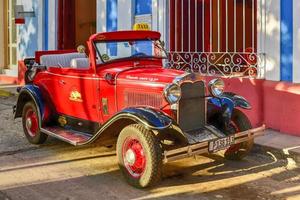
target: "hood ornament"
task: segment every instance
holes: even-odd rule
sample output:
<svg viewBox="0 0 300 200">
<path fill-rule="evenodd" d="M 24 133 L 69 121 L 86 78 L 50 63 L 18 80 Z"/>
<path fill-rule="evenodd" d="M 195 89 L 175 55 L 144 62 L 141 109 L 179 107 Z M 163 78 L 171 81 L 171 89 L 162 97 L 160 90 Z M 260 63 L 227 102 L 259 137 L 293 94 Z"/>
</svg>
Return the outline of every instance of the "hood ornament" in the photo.
<svg viewBox="0 0 300 200">
<path fill-rule="evenodd" d="M 179 76 L 178 76 L 174 79 L 173 83 L 179 85 L 184 82 L 189 81 L 193 82 L 203 80 L 203 77 L 199 74 L 187 72 L 183 74 Z"/>
</svg>

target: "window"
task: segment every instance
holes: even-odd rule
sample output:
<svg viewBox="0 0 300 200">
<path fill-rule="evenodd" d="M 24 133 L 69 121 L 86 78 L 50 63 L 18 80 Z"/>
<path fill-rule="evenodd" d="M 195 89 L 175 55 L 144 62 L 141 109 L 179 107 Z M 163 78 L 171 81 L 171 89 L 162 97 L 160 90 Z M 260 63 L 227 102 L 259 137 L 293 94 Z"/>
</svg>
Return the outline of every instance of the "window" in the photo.
<svg viewBox="0 0 300 200">
<path fill-rule="evenodd" d="M 169 0 L 169 21 L 170 31 L 169 35 L 170 41 L 170 67 L 174 67 L 178 69 L 189 70 L 211 75 L 238 76 L 256 76 L 258 66 L 257 47 L 257 0 Z"/>
</svg>

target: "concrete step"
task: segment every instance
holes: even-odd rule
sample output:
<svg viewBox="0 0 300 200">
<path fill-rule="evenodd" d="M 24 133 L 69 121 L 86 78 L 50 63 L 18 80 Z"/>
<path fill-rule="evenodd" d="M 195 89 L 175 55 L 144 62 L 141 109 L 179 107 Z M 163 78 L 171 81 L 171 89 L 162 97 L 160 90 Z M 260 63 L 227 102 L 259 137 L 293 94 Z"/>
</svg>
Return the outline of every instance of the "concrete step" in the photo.
<svg viewBox="0 0 300 200">
<path fill-rule="evenodd" d="M 14 69 L 5 69 L 3 70 L 3 74 L 7 76 L 17 77 L 18 75 L 18 68 Z"/>
</svg>

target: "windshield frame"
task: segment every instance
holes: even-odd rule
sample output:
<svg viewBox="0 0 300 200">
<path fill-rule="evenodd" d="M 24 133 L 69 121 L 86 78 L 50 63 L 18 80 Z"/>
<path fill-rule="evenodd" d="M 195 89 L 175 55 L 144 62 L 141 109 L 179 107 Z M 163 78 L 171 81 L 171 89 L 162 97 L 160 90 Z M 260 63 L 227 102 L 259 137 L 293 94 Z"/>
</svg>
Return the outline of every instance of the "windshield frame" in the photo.
<svg viewBox="0 0 300 200">
<path fill-rule="evenodd" d="M 146 38 L 144 39 L 139 39 L 121 40 L 107 40 L 103 41 L 99 40 L 93 42 L 93 45 L 96 51 L 97 55 L 100 59 L 102 63 L 103 64 L 107 64 L 116 62 L 124 60 L 124 61 L 136 59 L 140 60 L 143 59 L 150 59 L 161 60 L 168 59 L 168 55 L 166 50 L 165 49 L 162 45 L 162 41 L 159 39 Z M 151 41 L 153 45 L 153 47 L 157 46 L 163 53 L 164 51 L 165 56 L 149 56 L 151 55 L 145 56 L 134 57 L 132 56 L 126 57 L 113 59 L 108 61 L 104 61 L 102 55 L 103 55 L 100 50 L 100 49 L 97 48 L 97 44 L 100 43 L 119 42 L 129 42 L 131 41 Z M 156 41 L 159 42 L 159 45 L 155 44 Z"/>
</svg>

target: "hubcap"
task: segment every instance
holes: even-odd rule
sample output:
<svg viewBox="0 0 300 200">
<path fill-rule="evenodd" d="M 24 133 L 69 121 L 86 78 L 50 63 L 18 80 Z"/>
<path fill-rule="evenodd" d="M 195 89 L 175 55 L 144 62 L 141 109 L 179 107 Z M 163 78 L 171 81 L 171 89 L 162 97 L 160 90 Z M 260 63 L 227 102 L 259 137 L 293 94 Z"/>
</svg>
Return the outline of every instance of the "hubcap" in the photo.
<svg viewBox="0 0 300 200">
<path fill-rule="evenodd" d="M 30 118 L 27 118 L 26 123 L 27 128 L 30 129 L 32 126 L 32 122 Z"/>
<path fill-rule="evenodd" d="M 129 149 L 126 153 L 125 157 L 128 164 L 132 166 L 132 164 L 133 166 L 136 160 L 136 157 L 134 151 L 131 149 Z"/>
<path fill-rule="evenodd" d="M 144 154 L 143 146 L 142 145 L 137 139 L 127 138 L 123 144 L 123 148 L 122 150 L 124 165 L 126 169 L 131 176 L 135 178 L 137 178 L 141 177 L 145 169 L 146 165 L 146 158 Z"/>
<path fill-rule="evenodd" d="M 38 118 L 36 114 L 33 110 L 34 109 L 28 109 L 26 114 L 25 123 L 26 128 L 28 133 L 31 137 L 35 137 L 37 135 L 38 131 Z"/>
</svg>

